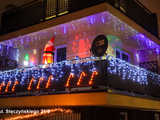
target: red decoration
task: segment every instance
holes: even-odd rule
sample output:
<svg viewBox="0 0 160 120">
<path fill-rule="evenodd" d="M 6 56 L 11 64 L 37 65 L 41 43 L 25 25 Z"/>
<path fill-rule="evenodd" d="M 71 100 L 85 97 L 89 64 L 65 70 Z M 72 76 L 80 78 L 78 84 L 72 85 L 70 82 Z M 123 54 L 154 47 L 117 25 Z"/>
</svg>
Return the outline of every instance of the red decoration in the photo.
<svg viewBox="0 0 160 120">
<path fill-rule="evenodd" d="M 50 75 L 49 77 L 45 88 L 48 89 L 50 86 L 51 80 L 53 79 L 53 75 Z"/>
<path fill-rule="evenodd" d="M 12 88 L 12 92 L 15 92 L 16 85 L 18 85 L 20 83 L 16 80 Z"/>
<path fill-rule="evenodd" d="M 5 84 L 3 81 L 0 85 L 0 93 L 2 92 L 2 88 L 6 85 Z"/>
<path fill-rule="evenodd" d="M 70 85 L 70 83 L 71 79 L 75 76 L 73 75 L 75 74 L 71 73 L 68 78 L 67 81 L 66 85 L 64 86 L 69 87 Z"/>
<path fill-rule="evenodd" d="M 95 76 L 99 75 L 98 74 L 98 72 L 96 71 L 94 71 L 91 76 L 91 78 L 88 84 L 91 85 L 93 85 L 93 83 Z"/>
<path fill-rule="evenodd" d="M 42 63 L 45 64 L 49 64 L 53 63 L 54 59 L 54 49 L 55 51 L 54 43 L 54 39 L 53 37 L 50 41 L 49 40 L 45 46 L 44 50 L 43 59 Z"/>
<path fill-rule="evenodd" d="M 45 79 L 42 77 L 40 77 L 36 88 L 38 91 L 40 88 L 40 86 L 41 82 Z"/>
<path fill-rule="evenodd" d="M 82 81 L 84 76 L 85 77 L 86 76 L 85 72 L 82 72 L 80 75 L 80 77 L 77 83 L 77 86 L 81 86 L 80 85 Z"/>
<path fill-rule="evenodd" d="M 11 84 L 11 81 L 8 81 L 7 85 L 5 89 L 6 94 L 7 93 Z"/>
<path fill-rule="evenodd" d="M 32 88 L 31 87 L 35 79 L 33 77 L 30 81 L 28 88 L 27 88 L 29 92 Z"/>
</svg>

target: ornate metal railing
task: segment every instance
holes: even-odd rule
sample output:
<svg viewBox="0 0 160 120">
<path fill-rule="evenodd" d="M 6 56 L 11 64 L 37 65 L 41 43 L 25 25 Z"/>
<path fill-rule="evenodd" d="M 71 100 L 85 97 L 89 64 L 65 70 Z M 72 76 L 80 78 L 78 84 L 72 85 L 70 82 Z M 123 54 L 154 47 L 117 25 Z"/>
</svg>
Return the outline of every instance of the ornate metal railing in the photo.
<svg viewBox="0 0 160 120">
<path fill-rule="evenodd" d="M 17 69 L 10 71 L 0 72 L 0 96 L 3 97 L 28 95 L 51 94 L 65 92 L 63 93 L 77 89 L 77 92 L 92 90 L 99 90 L 108 88 L 118 90 L 124 91 L 146 95 L 156 97 L 160 97 L 160 75 L 153 73 L 142 68 L 137 67 L 119 59 L 109 56 L 108 55 L 105 59 L 92 57 L 90 58 L 78 59 L 67 61 L 63 61 L 59 63 L 56 63 L 48 65 L 43 65 L 26 68 Z"/>
</svg>

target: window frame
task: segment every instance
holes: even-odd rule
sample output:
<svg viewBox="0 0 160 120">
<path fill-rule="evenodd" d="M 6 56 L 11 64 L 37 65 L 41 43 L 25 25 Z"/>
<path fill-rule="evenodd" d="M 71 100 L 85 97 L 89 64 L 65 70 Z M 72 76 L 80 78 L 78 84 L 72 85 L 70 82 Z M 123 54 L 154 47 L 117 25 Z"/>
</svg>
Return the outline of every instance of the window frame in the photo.
<svg viewBox="0 0 160 120">
<path fill-rule="evenodd" d="M 120 58 L 119 59 L 123 60 L 122 54 L 123 56 L 123 54 L 127 56 L 128 56 L 128 61 L 125 60 L 123 61 L 130 62 L 130 54 L 125 51 L 121 50 L 118 48 L 115 49 L 116 59 L 117 57 L 116 51 L 117 53 L 117 50 L 120 54 Z"/>
<path fill-rule="evenodd" d="M 54 56 L 54 62 L 57 62 L 57 49 L 62 48 L 66 48 L 66 59 L 67 57 L 67 45 L 65 43 L 64 45 L 60 45 L 55 47 Z"/>
</svg>

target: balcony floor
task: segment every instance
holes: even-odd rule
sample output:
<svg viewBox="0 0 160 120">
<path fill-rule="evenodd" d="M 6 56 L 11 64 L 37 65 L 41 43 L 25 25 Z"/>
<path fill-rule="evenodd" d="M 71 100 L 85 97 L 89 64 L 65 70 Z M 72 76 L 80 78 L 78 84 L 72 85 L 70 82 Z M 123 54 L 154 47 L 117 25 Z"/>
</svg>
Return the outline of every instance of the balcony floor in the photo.
<svg viewBox="0 0 160 120">
<path fill-rule="evenodd" d="M 49 106 L 91 106 L 115 107 L 128 108 L 134 108 L 147 110 L 160 111 L 160 101 L 152 100 L 141 98 L 133 97 L 124 95 L 116 94 L 105 92 L 92 92 L 90 93 L 81 93 L 63 94 L 51 95 L 33 96 L 24 97 L 8 98 L 1 98 L 0 101 L 0 106 L 1 108 L 6 107 L 31 107 L 38 106 L 36 107 Z"/>
</svg>

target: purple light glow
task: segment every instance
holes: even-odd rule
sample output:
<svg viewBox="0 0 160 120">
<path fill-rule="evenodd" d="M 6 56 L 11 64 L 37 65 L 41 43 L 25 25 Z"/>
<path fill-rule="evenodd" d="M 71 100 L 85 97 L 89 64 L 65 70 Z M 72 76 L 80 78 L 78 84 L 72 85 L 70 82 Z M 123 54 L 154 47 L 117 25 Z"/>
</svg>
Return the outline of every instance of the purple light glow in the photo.
<svg viewBox="0 0 160 120">
<path fill-rule="evenodd" d="M 65 25 L 64 26 L 63 30 L 64 29 L 63 33 L 64 32 L 65 35 L 67 33 L 67 29 Z"/>
<path fill-rule="evenodd" d="M 26 45 L 30 47 L 29 44 L 31 43 L 36 46 L 32 47 L 34 48 L 39 47 L 40 43 L 44 43 L 44 42 L 49 40 L 53 35 L 58 36 L 60 36 L 63 41 L 63 37 L 65 38 L 69 38 L 69 39 L 66 44 L 72 45 L 71 49 L 71 51 L 74 46 L 74 50 L 73 52 L 77 53 L 77 48 L 79 48 L 79 43 L 83 43 L 82 46 L 86 42 L 86 40 L 88 45 L 95 35 L 100 33 L 111 34 L 110 31 L 112 31 L 113 35 L 122 38 L 122 44 L 125 43 L 130 43 L 130 45 L 135 44 L 136 42 L 136 47 L 134 51 L 139 50 L 156 49 L 156 50 L 159 55 L 160 50 L 160 46 L 151 40 L 145 35 L 141 33 L 140 33 L 110 13 L 106 11 L 107 12 L 103 12 L 99 13 L 86 17 L 82 18 L 78 20 L 74 20 L 70 22 L 56 26 L 46 29 L 36 32 L 32 33 L 9 40 L 0 43 L 1 44 L 9 45 L 13 47 L 20 48 L 24 48 Z M 69 41 L 69 40 L 73 40 L 74 41 Z M 135 56 L 139 56 L 141 55 L 137 55 Z M 86 48 L 85 45 L 84 48 Z"/>
<path fill-rule="evenodd" d="M 140 60 L 139 55 L 140 54 L 136 53 L 136 57 L 138 64 Z"/>
<path fill-rule="evenodd" d="M 99 22 L 104 23 L 102 24 L 109 23 L 113 23 L 117 25 L 114 25 L 121 28 L 119 29 L 123 32 L 125 29 L 125 32 L 131 33 L 134 37 L 131 38 L 136 38 L 136 39 L 141 41 L 143 45 L 144 44 L 147 44 L 147 48 L 151 48 L 151 47 L 155 48 L 156 47 L 160 48 L 157 44 L 153 43 L 151 43 L 151 40 L 147 38 L 144 34 L 140 33 L 139 33 L 129 26 L 120 20 L 119 19 L 108 12 L 104 12 L 100 13 L 93 15 L 77 20 L 64 24 L 62 24 L 63 28 L 63 34 L 65 35 L 69 30 L 71 26 L 74 31 L 77 24 L 86 23 L 86 21 L 89 21 L 90 24 L 94 26 L 95 24 L 99 24 Z M 35 33 L 31 33 L 33 34 L 32 36 L 28 36 L 26 35 L 27 38 L 26 39 L 24 34 L 24 36 L 20 36 L 20 44 L 23 45 L 25 43 L 27 43 L 23 41 L 31 42 L 29 41 L 35 37 L 41 37 L 43 36 L 38 36 L 37 33 L 40 35 L 42 34 L 40 33 L 48 34 L 52 34 L 48 32 L 45 32 L 50 29 L 52 29 L 53 32 L 51 33 L 57 33 L 59 31 L 60 27 L 58 26 L 50 28 L 49 28 Z M 8 40 L 11 46 L 12 45 L 13 47 L 13 40 Z M 114 29 L 118 29 L 120 28 L 116 28 Z M 3 42 L 5 43 L 8 41 Z M 108 19 L 107 21 L 105 20 Z M 65 26 L 70 26 L 68 27 Z M 17 39 L 19 38 L 14 38 Z M 34 42 L 36 42 L 35 40 Z"/>
<path fill-rule="evenodd" d="M 105 23 L 105 19 L 103 15 L 101 18 L 102 23 L 104 24 Z"/>
<path fill-rule="evenodd" d="M 159 55 L 160 51 L 160 49 L 156 48 L 157 55 Z"/>
<path fill-rule="evenodd" d="M 94 24 L 94 17 L 92 17 L 94 16 L 90 17 L 90 23 L 93 24 Z"/>
<path fill-rule="evenodd" d="M 140 33 L 136 34 L 133 38 L 136 38 L 134 39 L 139 40 L 140 43 L 142 48 L 145 49 L 160 49 L 160 46 L 154 42 L 152 41 L 144 35 Z M 142 47 L 146 46 L 145 47 L 145 48 Z"/>
<path fill-rule="evenodd" d="M 144 35 L 140 33 L 139 36 L 140 37 L 143 39 L 146 37 Z"/>
</svg>

